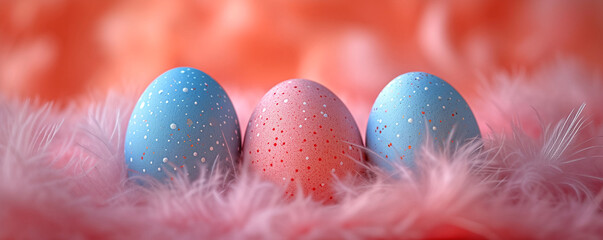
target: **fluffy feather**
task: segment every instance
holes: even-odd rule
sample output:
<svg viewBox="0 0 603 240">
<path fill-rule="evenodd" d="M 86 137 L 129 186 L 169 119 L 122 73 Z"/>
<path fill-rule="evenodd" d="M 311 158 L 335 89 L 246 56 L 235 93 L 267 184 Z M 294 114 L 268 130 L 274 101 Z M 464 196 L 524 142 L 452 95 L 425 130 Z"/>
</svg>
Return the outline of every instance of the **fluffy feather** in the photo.
<svg viewBox="0 0 603 240">
<path fill-rule="evenodd" d="M 256 176 L 243 166 L 232 181 L 218 174 L 191 183 L 179 177 L 168 186 L 151 182 L 150 187 L 142 187 L 127 177 L 123 156 L 124 131 L 135 99 L 129 95 L 112 93 L 100 98 L 95 98 L 88 104 L 60 109 L 49 104 L 3 98 L 0 105 L 0 209 L 0 239 L 27 238 L 31 239 L 72 238 L 196 239 L 202 237 L 217 239 L 263 238 L 276 239 L 444 238 L 505 239 L 511 238 L 554 239 L 597 239 L 603 237 L 603 216 L 601 209 L 603 198 L 603 172 L 601 143 L 603 112 L 594 106 L 600 102 L 601 87 L 590 85 L 589 77 L 575 80 L 575 76 L 586 76 L 579 67 L 565 66 L 545 68 L 541 73 L 499 78 L 494 86 L 485 91 L 483 100 L 475 109 L 483 130 L 489 130 L 482 140 L 461 146 L 450 145 L 440 150 L 427 142 L 421 150 L 414 171 L 399 165 L 395 178 L 368 165 L 366 170 L 370 174 L 342 179 L 337 186 L 340 200 L 337 204 L 325 205 L 303 197 L 285 200 L 279 187 Z M 519 84 L 516 78 L 532 78 Z M 531 106 L 517 104 L 529 101 Z"/>
</svg>

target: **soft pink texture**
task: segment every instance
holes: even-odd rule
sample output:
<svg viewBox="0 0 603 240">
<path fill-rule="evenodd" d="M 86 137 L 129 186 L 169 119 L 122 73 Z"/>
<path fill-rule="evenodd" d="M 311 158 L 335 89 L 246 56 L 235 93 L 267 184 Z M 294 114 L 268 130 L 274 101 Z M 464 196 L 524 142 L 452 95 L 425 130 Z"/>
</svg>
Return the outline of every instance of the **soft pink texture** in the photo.
<svg viewBox="0 0 603 240">
<path fill-rule="evenodd" d="M 375 169 L 369 168 L 371 179 L 345 179 L 338 185 L 340 202 L 326 205 L 298 195 L 292 200 L 284 200 L 281 188 L 242 169 L 233 182 L 227 185 L 221 176 L 190 183 L 178 178 L 171 186 L 158 185 L 145 189 L 127 180 L 123 156 L 123 141 L 126 124 L 137 95 L 133 92 L 111 93 L 105 96 L 93 96 L 79 104 L 60 110 L 48 104 L 0 97 L 0 239 L 79 239 L 83 238 L 128 239 L 229 239 L 252 238 L 286 239 L 365 238 L 412 238 L 447 237 L 505 239 L 511 238 L 560 239 L 600 239 L 603 235 L 603 190 L 603 148 L 603 116 L 600 81 L 574 62 L 560 62 L 535 73 L 495 77 L 496 82 L 484 90 L 482 98 L 470 103 L 484 132 L 483 148 L 479 142 L 461 147 L 450 146 L 454 151 L 437 152 L 427 144 L 421 152 L 416 173 L 400 167 L 401 177 L 393 179 Z M 238 111 L 245 102 L 234 101 Z"/>
</svg>

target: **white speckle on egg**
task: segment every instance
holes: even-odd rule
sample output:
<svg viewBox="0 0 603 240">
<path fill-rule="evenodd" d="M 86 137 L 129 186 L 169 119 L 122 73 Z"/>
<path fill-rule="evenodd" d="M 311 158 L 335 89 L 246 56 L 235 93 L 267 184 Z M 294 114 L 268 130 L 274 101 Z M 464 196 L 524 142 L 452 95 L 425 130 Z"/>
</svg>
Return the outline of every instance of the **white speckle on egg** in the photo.
<svg viewBox="0 0 603 240">
<path fill-rule="evenodd" d="M 163 160 L 164 163 L 167 163 L 168 162 L 168 158 L 166 157 L 164 157 Z"/>
<path fill-rule="evenodd" d="M 174 123 L 171 123 L 170 126 L 171 129 L 176 129 L 177 127 L 178 126 Z"/>
<path fill-rule="evenodd" d="M 367 156 L 371 161 L 388 171 L 392 169 L 391 162 L 402 162 L 410 166 L 414 165 L 415 152 L 424 141 L 424 127 L 431 128 L 432 141 L 441 141 L 446 139 L 457 122 L 454 117 L 469 116 L 468 120 L 472 120 L 469 125 L 459 123 L 458 128 L 462 128 L 462 131 L 456 131 L 453 137 L 454 144 L 470 137 L 480 136 L 479 131 L 470 109 L 465 105 L 459 104 L 464 102 L 459 93 L 441 79 L 430 74 L 413 72 L 400 75 L 383 89 L 374 103 L 369 118 L 366 137 L 366 146 L 381 156 Z M 398 124 L 399 120 L 406 118 L 409 124 Z M 387 104 L 387 111 L 375 107 Z M 404 100 L 392 103 L 391 98 L 400 98 Z M 387 124 L 387 131 L 381 131 L 383 124 Z M 416 123 L 410 116 L 419 117 Z M 445 97 L 441 95 L 447 92 L 451 95 Z M 443 99 L 448 99 L 447 104 L 442 104 Z M 422 121 L 428 121 L 430 125 L 426 126 Z M 433 111 L 432 106 L 436 109 L 444 109 L 439 111 Z M 451 114 L 448 109 L 456 110 Z M 439 123 L 435 126 L 434 121 Z M 390 123 L 393 128 L 390 130 Z M 407 150 L 404 146 L 408 146 Z"/>
<path fill-rule="evenodd" d="M 198 154 L 199 153 L 195 152 L 194 151 L 193 156 L 198 156 Z"/>
<path fill-rule="evenodd" d="M 143 109 L 145 105 L 145 102 L 143 101 L 140 106 L 140 109 Z"/>
<path fill-rule="evenodd" d="M 266 108 L 263 108 L 262 112 L 265 112 L 266 110 Z"/>
<path fill-rule="evenodd" d="M 161 168 L 159 166 L 158 171 L 161 171 Z"/>
<path fill-rule="evenodd" d="M 299 128 L 302 128 L 302 125 L 299 125 Z"/>
<path fill-rule="evenodd" d="M 309 160 L 309 156 L 306 156 L 305 159 L 308 160 Z"/>
<path fill-rule="evenodd" d="M 322 116 L 327 117 L 328 117 L 328 115 L 326 113 Z"/>
<path fill-rule="evenodd" d="M 288 99 L 284 99 L 284 103 L 287 103 L 288 101 Z"/>
<path fill-rule="evenodd" d="M 186 91 L 187 93 L 189 89 L 185 87 L 185 88 L 182 89 L 182 91 L 186 93 Z"/>
<path fill-rule="evenodd" d="M 209 151 L 213 151 L 214 149 L 212 145 L 209 149 L 211 150 Z"/>
<path fill-rule="evenodd" d="M 202 157 L 201 160 L 202 163 L 205 163 L 206 162 L 206 158 L 204 157 Z"/>
</svg>

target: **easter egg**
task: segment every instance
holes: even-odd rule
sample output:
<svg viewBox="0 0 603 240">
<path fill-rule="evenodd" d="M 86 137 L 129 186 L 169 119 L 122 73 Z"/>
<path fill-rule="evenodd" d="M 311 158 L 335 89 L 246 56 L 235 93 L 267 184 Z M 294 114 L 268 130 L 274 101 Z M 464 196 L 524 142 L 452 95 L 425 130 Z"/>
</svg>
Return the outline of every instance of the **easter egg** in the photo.
<svg viewBox="0 0 603 240">
<path fill-rule="evenodd" d="M 334 201 L 333 191 L 332 187 L 334 179 L 356 174 L 360 169 L 358 162 L 363 160 L 363 155 L 358 146 L 362 146 L 362 140 L 356 123 L 351 114 L 342 101 L 333 93 L 322 85 L 312 81 L 300 79 L 295 79 L 280 83 L 267 92 L 256 107 L 250 119 L 245 136 L 243 155 L 243 160 L 253 170 L 265 178 L 283 186 L 287 196 L 295 196 L 300 188 L 305 195 L 310 195 L 317 200 Z"/>
<path fill-rule="evenodd" d="M 148 86 L 139 99 L 132 113 L 125 138 L 125 159 L 130 176 L 139 175 L 148 175 L 160 180 L 170 179 L 177 174 L 186 174 L 191 181 L 197 179 L 203 171 L 207 171 L 209 176 L 217 167 L 224 170 L 232 169 L 239 156 L 241 145 L 240 129 L 235 109 L 224 89 L 208 75 L 194 68 L 181 67 L 172 69 L 159 76 Z"/>
<path fill-rule="evenodd" d="M 366 133 L 366 144 L 373 154 L 367 154 L 370 161 L 386 170 L 390 170 L 394 167 L 392 163 L 402 163 L 412 167 L 415 166 L 415 156 L 424 141 L 433 141 L 436 147 L 449 146 L 456 144 L 461 144 L 480 136 L 480 132 L 474 116 L 468 104 L 458 92 L 448 83 L 436 76 L 421 72 L 411 72 L 399 76 L 386 85 L 376 99 L 370 113 Z"/>
</svg>

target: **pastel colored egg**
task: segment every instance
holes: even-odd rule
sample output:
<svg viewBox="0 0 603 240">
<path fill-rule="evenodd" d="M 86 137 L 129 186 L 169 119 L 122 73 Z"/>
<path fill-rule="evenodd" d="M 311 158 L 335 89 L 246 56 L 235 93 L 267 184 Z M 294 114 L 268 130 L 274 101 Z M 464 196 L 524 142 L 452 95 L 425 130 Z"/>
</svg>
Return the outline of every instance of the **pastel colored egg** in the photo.
<svg viewBox="0 0 603 240">
<path fill-rule="evenodd" d="M 304 194 L 313 196 L 314 199 L 330 201 L 334 199 L 332 186 L 334 179 L 356 174 L 360 169 L 358 162 L 364 158 L 358 146 L 362 146 L 362 140 L 356 123 L 346 106 L 336 95 L 322 85 L 312 81 L 299 79 L 282 82 L 271 89 L 264 96 L 256 107 L 250 119 L 245 136 L 243 155 L 243 160 L 249 165 L 251 169 L 268 179 L 283 186 L 287 196 L 293 196 L 298 192 L 298 185 Z"/>
<path fill-rule="evenodd" d="M 125 138 L 125 160 L 128 167 L 129 176 L 141 175 L 148 175 L 158 179 L 165 179 L 179 173 L 186 174 L 191 181 L 197 179 L 203 171 L 213 172 L 217 166 L 224 170 L 232 169 L 238 159 L 241 146 L 240 128 L 235 110 L 228 96 L 222 87 L 208 75 L 196 69 L 182 67 L 172 69 L 164 73 L 154 80 L 142 94 L 132 113 Z"/>
<path fill-rule="evenodd" d="M 403 163 L 409 166 L 416 166 L 414 161 L 417 151 L 425 140 L 434 142 L 438 146 L 461 144 L 480 136 L 480 132 L 475 118 L 468 104 L 458 92 L 448 83 L 436 76 L 421 72 L 411 72 L 399 76 L 390 82 L 379 94 L 370 112 L 366 135 L 366 146 L 374 152 L 368 155 L 369 160 L 386 170 L 392 170 L 394 163 Z"/>
</svg>

